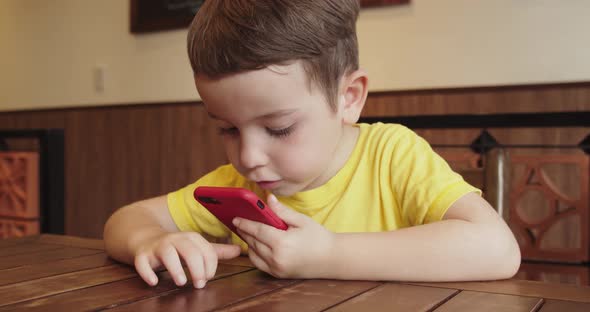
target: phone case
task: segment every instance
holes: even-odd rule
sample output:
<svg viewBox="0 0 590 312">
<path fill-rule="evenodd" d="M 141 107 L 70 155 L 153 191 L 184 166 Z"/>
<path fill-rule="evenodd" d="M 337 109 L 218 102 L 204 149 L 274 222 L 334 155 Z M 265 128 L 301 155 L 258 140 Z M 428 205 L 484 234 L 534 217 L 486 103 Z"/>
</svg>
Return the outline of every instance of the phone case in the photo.
<svg viewBox="0 0 590 312">
<path fill-rule="evenodd" d="M 286 230 L 288 227 L 286 223 L 277 216 L 273 212 L 256 194 L 246 189 L 230 187 L 210 187 L 202 186 L 196 188 L 194 192 L 194 198 L 232 231 L 237 234 L 237 230 L 231 221 L 236 217 L 239 217 L 267 224 L 281 230 Z"/>
</svg>

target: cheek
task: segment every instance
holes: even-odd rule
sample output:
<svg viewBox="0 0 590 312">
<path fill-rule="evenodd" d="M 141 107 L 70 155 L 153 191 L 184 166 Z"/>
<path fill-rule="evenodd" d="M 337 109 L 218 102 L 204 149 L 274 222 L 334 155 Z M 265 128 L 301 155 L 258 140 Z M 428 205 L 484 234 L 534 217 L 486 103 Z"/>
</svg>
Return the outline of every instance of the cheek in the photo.
<svg viewBox="0 0 590 312">
<path fill-rule="evenodd" d="M 312 134 L 310 135 L 301 134 L 286 141 L 277 149 L 273 159 L 275 166 L 281 170 L 281 174 L 285 177 L 304 178 L 315 175 L 324 168 L 331 157 L 327 151 L 332 147 L 323 143 L 320 136 Z"/>
</svg>

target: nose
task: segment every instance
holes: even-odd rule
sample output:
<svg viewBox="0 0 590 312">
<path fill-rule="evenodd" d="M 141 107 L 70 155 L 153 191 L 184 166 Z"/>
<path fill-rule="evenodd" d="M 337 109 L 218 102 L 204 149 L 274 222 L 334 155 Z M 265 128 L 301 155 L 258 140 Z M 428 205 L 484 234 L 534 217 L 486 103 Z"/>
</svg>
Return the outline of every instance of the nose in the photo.
<svg viewBox="0 0 590 312">
<path fill-rule="evenodd" d="M 254 138 L 247 138 L 243 135 L 240 141 L 239 156 L 240 162 L 243 167 L 247 169 L 252 169 L 266 165 L 268 161 L 268 157 L 265 151 L 263 144 Z"/>
</svg>

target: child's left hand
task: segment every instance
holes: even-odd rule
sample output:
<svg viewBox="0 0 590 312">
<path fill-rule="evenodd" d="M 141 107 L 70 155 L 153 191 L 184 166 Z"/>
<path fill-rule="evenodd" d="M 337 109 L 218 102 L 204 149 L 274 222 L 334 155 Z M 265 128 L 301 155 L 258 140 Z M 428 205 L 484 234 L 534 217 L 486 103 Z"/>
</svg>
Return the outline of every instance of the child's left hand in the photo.
<svg viewBox="0 0 590 312">
<path fill-rule="evenodd" d="M 335 235 L 307 216 L 290 209 L 279 202 L 274 195 L 269 195 L 267 203 L 270 208 L 289 226 L 288 230 L 284 231 L 262 223 L 240 218 L 236 218 L 232 221 L 249 247 L 249 258 L 257 268 L 279 278 L 304 278 L 319 277 L 324 270 L 326 260 L 331 253 L 332 243 Z"/>
</svg>

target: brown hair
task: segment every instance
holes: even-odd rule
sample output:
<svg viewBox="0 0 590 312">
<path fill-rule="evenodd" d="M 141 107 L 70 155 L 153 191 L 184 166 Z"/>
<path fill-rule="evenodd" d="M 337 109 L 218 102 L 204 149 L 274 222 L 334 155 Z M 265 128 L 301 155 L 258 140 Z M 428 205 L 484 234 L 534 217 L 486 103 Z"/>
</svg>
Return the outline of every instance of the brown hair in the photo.
<svg viewBox="0 0 590 312">
<path fill-rule="evenodd" d="M 345 74 L 358 69 L 358 44 L 356 34 L 356 22 L 359 12 L 359 0 L 206 0 L 197 13 L 190 27 L 188 35 L 188 52 L 193 72 L 213 78 L 243 71 L 261 69 L 274 64 L 283 64 L 296 60 L 301 60 L 311 83 L 315 83 L 325 95 L 327 101 L 335 111 L 340 78 Z"/>
</svg>

